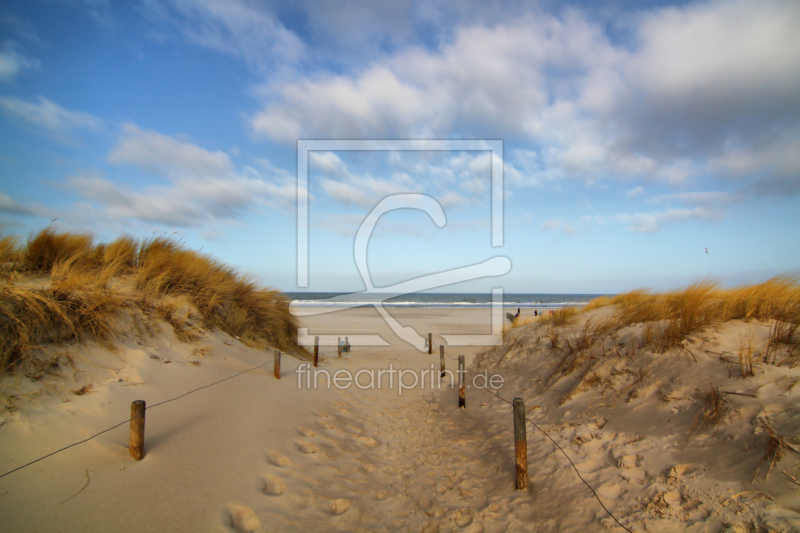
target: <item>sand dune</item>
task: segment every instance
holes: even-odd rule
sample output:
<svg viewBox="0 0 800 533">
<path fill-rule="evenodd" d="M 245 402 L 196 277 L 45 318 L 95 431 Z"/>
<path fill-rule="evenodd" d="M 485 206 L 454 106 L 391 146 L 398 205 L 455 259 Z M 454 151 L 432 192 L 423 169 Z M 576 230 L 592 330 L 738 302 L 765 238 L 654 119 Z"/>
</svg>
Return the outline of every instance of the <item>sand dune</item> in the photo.
<svg viewBox="0 0 800 533">
<path fill-rule="evenodd" d="M 467 390 L 467 409 L 458 409 L 455 388 L 389 388 L 384 375 L 381 388 L 299 388 L 297 370 L 307 362 L 283 356 L 283 380 L 273 379 L 270 353 L 249 348 L 223 333 L 203 333 L 198 341 L 180 343 L 165 322 L 152 337 L 131 331 L 114 352 L 92 345 L 49 347 L 72 355 L 76 365 L 61 377 L 21 378 L 1 418 L 2 473 L 127 419 L 131 400 L 144 399 L 151 405 L 258 365 L 267 366 L 147 411 L 145 458 L 137 463 L 127 453 L 127 424 L 0 479 L 0 522 L 7 531 L 489 531 L 621 531 L 549 440 L 528 425 L 529 491 L 515 491 L 511 407 L 485 390 Z M 590 362 L 591 368 L 550 378 L 563 354 L 549 343 L 550 327 L 536 323 L 513 330 L 501 347 L 448 349 L 446 363 L 453 369 L 456 354 L 467 355 L 470 379 L 483 370 L 502 375 L 506 383 L 496 393 L 507 400 L 523 397 L 531 419 L 562 447 L 609 510 L 631 531 L 794 531 L 798 531 L 797 459 L 789 450 L 766 476 L 769 460 L 752 480 L 769 444 L 766 422 L 779 433 L 790 436 L 799 425 L 797 368 L 760 364 L 752 377 L 742 378 L 731 356 L 743 334 L 760 346 L 768 324 L 733 322 L 688 338 L 685 349 L 656 354 L 641 348 L 641 331 L 633 327 L 619 332 L 607 357 Z M 334 347 L 323 347 L 320 368 L 353 372 L 389 368 L 423 371 L 438 366 L 438 350 L 431 356 L 399 343 L 374 310 L 361 309 L 302 319 L 311 334 L 381 333 L 390 347 L 358 347 L 338 358 Z M 441 342 L 440 334 L 489 333 L 489 310 L 406 310 L 393 310 L 398 320 Z M 711 386 L 724 391 L 724 415 L 713 424 L 696 424 Z M 561 328 L 562 339 L 580 330 L 581 319 Z M 72 393 L 90 385 L 88 394 Z"/>
</svg>

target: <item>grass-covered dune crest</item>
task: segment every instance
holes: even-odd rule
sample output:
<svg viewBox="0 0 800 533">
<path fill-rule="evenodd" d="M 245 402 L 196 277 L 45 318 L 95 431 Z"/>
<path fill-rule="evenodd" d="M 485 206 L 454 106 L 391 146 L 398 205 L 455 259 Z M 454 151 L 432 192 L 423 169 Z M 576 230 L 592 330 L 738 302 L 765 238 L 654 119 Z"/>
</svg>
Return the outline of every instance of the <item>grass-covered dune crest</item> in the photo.
<svg viewBox="0 0 800 533">
<path fill-rule="evenodd" d="M 120 332 L 126 311 L 154 315 L 170 323 L 180 340 L 191 340 L 194 336 L 188 316 L 194 315 L 201 328 L 216 328 L 252 346 L 273 347 L 290 352 L 303 352 L 297 344 L 297 323 L 289 311 L 289 302 L 281 292 L 261 287 L 251 278 L 207 255 L 187 248 L 180 243 L 165 237 L 138 240 L 126 235 L 108 243 L 97 243 L 92 235 L 57 231 L 51 226 L 33 235 L 24 243 L 8 236 L 0 238 L 0 267 L 3 279 L 0 289 L 0 363 L 4 372 L 29 357 L 43 344 L 93 340 L 109 345 Z"/>
<path fill-rule="evenodd" d="M 603 318 L 584 323 L 580 338 L 576 339 L 579 345 L 592 345 L 600 336 L 639 324 L 642 328 L 642 345 L 661 351 L 681 345 L 687 337 L 708 327 L 719 325 L 732 320 L 755 320 L 771 323 L 769 347 L 772 354 L 780 344 L 788 347 L 786 360 L 795 365 L 800 355 L 800 283 L 795 276 L 781 275 L 760 283 L 731 288 L 722 288 L 713 280 L 705 279 L 681 289 L 658 293 L 640 289 L 612 296 L 602 296 L 591 301 L 583 308 L 565 307 L 552 314 L 518 319 L 508 327 L 507 331 L 530 324 L 548 324 L 553 327 L 569 324 L 583 314 L 602 308 L 608 309 Z"/>
<path fill-rule="evenodd" d="M 502 345 L 487 347 L 477 355 L 471 372 L 501 372 L 505 379 L 500 395 L 508 401 L 516 397 L 524 399 L 529 419 L 550 438 L 528 432 L 528 461 L 547 476 L 548 497 L 541 503 L 535 499 L 530 506 L 541 523 L 584 524 L 560 529 L 585 531 L 595 520 L 610 530 L 621 530 L 612 518 L 596 512 L 597 504 L 575 491 L 575 477 L 548 439 L 555 441 L 612 514 L 630 531 L 685 531 L 692 532 L 797 531 L 800 523 L 797 494 L 800 477 L 800 287 L 796 278 L 778 277 L 758 284 L 726 289 L 706 279 L 676 291 L 657 293 L 641 290 L 595 300 L 584 308 L 565 308 L 549 315 L 520 318 L 507 331 Z M 588 501 L 585 507 L 560 509 L 552 501 Z"/>
</svg>

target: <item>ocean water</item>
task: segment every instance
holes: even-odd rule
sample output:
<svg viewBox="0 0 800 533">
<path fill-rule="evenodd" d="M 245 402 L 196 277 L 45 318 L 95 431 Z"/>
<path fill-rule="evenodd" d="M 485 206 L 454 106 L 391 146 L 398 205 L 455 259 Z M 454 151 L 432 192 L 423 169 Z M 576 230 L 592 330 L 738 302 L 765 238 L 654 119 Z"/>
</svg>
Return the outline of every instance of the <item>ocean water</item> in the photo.
<svg viewBox="0 0 800 533">
<path fill-rule="evenodd" d="M 353 294 L 326 292 L 287 292 L 287 296 L 292 300 L 292 305 L 298 307 L 332 307 L 343 308 L 368 306 L 383 299 L 383 307 L 468 308 L 490 308 L 492 304 L 492 293 L 415 293 L 402 295 L 380 294 Z M 567 306 L 583 306 L 601 294 L 528 294 L 504 293 L 502 298 L 504 308 L 547 309 L 555 309 Z"/>
</svg>

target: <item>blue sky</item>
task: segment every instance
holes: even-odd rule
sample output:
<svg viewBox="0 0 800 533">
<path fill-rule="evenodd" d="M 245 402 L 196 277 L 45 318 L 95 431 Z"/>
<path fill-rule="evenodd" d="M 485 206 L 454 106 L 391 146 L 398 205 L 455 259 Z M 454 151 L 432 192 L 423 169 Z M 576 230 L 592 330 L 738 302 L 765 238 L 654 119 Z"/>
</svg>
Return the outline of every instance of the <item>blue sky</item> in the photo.
<svg viewBox="0 0 800 533">
<path fill-rule="evenodd" d="M 610 293 L 642 287 L 675 288 L 710 275 L 726 285 L 758 281 L 800 268 L 800 5 L 795 1 L 643 2 L 344 2 L 340 3 L 213 0 L 9 0 L 0 9 L 0 219 L 4 232 L 25 236 L 50 224 L 69 231 L 89 231 L 102 241 L 126 233 L 142 238 L 166 232 L 284 291 L 297 290 L 296 168 L 298 139 L 502 139 L 504 186 L 504 246 L 491 247 L 490 152 L 313 152 L 309 162 L 309 291 L 352 291 L 364 289 L 353 258 L 353 238 L 363 218 L 386 195 L 412 192 L 430 195 L 443 206 L 448 224 L 439 229 L 423 211 L 388 212 L 379 222 L 367 253 L 374 285 L 383 286 L 501 256 L 512 259 L 508 275 L 445 287 L 441 291 L 476 291 Z"/>
</svg>

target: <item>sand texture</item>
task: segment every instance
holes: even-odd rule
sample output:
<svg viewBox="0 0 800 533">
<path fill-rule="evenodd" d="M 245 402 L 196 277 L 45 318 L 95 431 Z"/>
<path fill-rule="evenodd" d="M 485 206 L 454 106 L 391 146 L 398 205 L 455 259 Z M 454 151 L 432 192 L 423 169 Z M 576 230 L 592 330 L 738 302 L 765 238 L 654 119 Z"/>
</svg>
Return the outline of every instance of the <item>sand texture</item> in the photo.
<svg viewBox="0 0 800 533">
<path fill-rule="evenodd" d="M 489 532 L 623 531 L 602 507 L 553 443 L 529 423 L 527 429 L 530 488 L 516 492 L 512 406 L 483 389 L 468 388 L 466 409 L 458 409 L 458 392 L 445 381 L 441 388 L 418 387 L 400 392 L 383 377 L 378 388 L 299 387 L 297 370 L 308 362 L 283 355 L 281 381 L 272 377 L 272 353 L 250 348 L 221 332 L 200 332 L 197 340 L 180 343 L 167 323 L 155 320 L 145 328 L 133 326 L 114 351 L 94 345 L 49 346 L 49 355 L 63 354 L 57 373 L 3 378 L 6 403 L 0 427 L 0 469 L 3 473 L 128 419 L 132 400 L 144 399 L 150 406 L 255 366 L 266 366 L 146 411 L 145 459 L 136 462 L 129 456 L 127 424 L 0 479 L 0 531 L 198 531 L 239 532 L 344 531 Z M 683 346 L 660 353 L 641 347 L 641 326 L 622 329 L 573 360 L 565 357 L 565 340 L 579 334 L 587 315 L 579 315 L 575 322 L 556 329 L 536 322 L 510 331 L 502 346 L 447 348 L 446 368 L 455 369 L 457 355 L 466 355 L 469 385 L 478 372 L 502 375 L 506 382 L 495 393 L 505 400 L 524 398 L 528 418 L 560 445 L 608 509 L 631 531 L 800 531 L 800 456 L 786 448 L 779 459 L 768 454 L 772 434 L 785 436 L 790 446 L 800 424 L 800 371 L 785 365 L 755 364 L 753 376 L 742 377 L 736 355 L 744 335 L 753 342 L 756 360 L 770 327 L 767 323 L 733 321 L 689 337 Z M 391 311 L 399 321 L 423 334 L 434 332 L 434 355 L 418 352 L 395 337 L 373 309 L 361 309 L 301 318 L 310 335 L 381 334 L 389 347 L 356 346 L 338 359 L 335 346 L 322 346 L 319 366 L 332 372 L 388 369 L 438 370 L 440 334 L 489 334 L 489 310 L 407 309 Z M 712 420 L 702 415 L 711 389 L 721 391 L 721 412 Z M 591 312 L 597 317 L 611 312 L 606 308 Z"/>
</svg>

